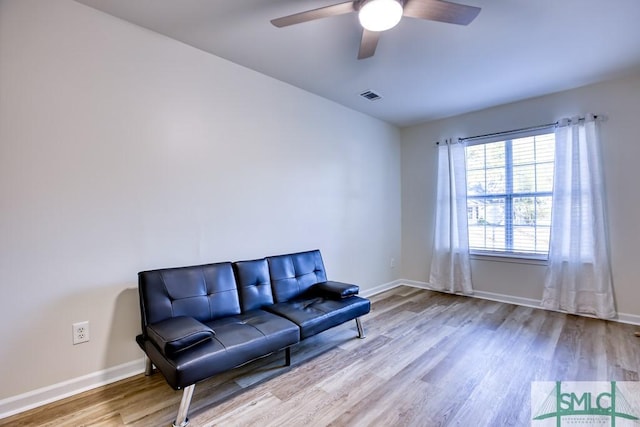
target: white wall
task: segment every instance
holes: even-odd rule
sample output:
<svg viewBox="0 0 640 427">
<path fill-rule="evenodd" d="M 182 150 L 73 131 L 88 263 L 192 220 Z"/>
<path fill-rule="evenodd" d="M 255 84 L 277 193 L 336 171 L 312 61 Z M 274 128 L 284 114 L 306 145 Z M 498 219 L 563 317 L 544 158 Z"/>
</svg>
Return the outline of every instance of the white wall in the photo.
<svg viewBox="0 0 640 427">
<path fill-rule="evenodd" d="M 399 271 L 390 268 L 390 258 L 400 259 L 400 133 L 395 127 L 69 0 L 0 0 L 0 283 L 3 305 L 0 311 L 0 400 L 142 358 L 133 338 L 139 330 L 136 272 L 146 269 L 258 257 L 314 248 L 322 249 L 329 277 L 371 288 L 399 278 Z M 90 320 L 91 342 L 72 347 L 71 323 Z"/>
<path fill-rule="evenodd" d="M 640 132 L 637 125 L 640 108 L 640 74 L 625 78 L 437 121 L 404 129 L 402 135 L 402 249 L 403 256 L 402 278 L 424 282 L 428 281 L 431 258 L 431 246 L 433 238 L 436 171 L 436 149 L 433 143 L 447 137 L 472 136 L 553 122 L 560 118 L 592 112 L 606 115 L 609 119 L 601 125 L 608 206 L 614 287 L 619 312 L 640 320 L 640 284 L 638 278 L 638 248 L 640 244 L 640 193 L 637 188 L 640 181 Z M 545 266 L 473 260 L 472 273 L 475 288 L 480 291 L 495 293 L 517 298 L 540 299 L 542 295 Z"/>
</svg>

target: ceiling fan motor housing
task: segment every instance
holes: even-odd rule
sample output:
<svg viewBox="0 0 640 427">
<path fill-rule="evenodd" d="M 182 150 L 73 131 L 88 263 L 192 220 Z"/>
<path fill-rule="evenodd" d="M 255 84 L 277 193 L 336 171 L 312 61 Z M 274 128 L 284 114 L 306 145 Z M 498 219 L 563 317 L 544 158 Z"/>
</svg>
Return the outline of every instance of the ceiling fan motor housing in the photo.
<svg viewBox="0 0 640 427">
<path fill-rule="evenodd" d="M 356 12 L 360 10 L 365 4 L 373 0 L 354 0 L 353 3 L 353 7 Z M 400 5 L 404 7 L 404 4 L 407 2 L 404 0 L 394 0 L 399 3 L 400 3 Z"/>
<path fill-rule="evenodd" d="M 397 0 L 369 0 L 361 5 L 358 15 L 359 20 L 362 27 L 369 31 L 380 32 L 388 30 L 396 26 L 400 21 L 403 15 L 403 6 L 401 2 Z"/>
</svg>

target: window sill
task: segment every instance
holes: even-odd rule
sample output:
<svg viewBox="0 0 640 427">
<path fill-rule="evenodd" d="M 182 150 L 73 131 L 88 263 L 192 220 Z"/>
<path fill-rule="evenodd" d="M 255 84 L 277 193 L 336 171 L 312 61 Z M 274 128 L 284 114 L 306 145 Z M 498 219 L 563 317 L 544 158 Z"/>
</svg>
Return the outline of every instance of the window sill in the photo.
<svg viewBox="0 0 640 427">
<path fill-rule="evenodd" d="M 540 256 L 520 254 L 510 254 L 483 252 L 471 252 L 469 257 L 473 260 L 506 263 L 512 263 L 532 265 L 539 265 L 544 266 L 548 265 L 548 260 L 546 256 Z"/>
</svg>

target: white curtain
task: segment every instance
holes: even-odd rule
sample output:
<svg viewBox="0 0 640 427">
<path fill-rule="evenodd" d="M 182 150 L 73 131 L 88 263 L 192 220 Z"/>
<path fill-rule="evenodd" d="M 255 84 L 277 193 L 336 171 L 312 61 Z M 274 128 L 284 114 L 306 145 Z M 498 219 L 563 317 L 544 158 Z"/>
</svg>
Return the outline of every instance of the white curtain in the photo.
<svg viewBox="0 0 640 427">
<path fill-rule="evenodd" d="M 556 130 L 556 153 L 552 207 L 550 249 L 542 305 L 547 308 L 575 313 L 591 314 L 601 318 L 611 318 L 616 315 L 613 294 L 608 246 L 603 177 L 601 161 L 598 123 L 591 114 L 581 120 L 574 118 L 561 120 Z"/>
<path fill-rule="evenodd" d="M 464 145 L 460 143 L 454 143 L 450 140 L 438 145 L 437 201 L 435 234 L 430 276 L 430 283 L 435 289 L 455 293 L 472 294 L 472 285 L 469 252 L 466 195 L 466 178 Z"/>
</svg>

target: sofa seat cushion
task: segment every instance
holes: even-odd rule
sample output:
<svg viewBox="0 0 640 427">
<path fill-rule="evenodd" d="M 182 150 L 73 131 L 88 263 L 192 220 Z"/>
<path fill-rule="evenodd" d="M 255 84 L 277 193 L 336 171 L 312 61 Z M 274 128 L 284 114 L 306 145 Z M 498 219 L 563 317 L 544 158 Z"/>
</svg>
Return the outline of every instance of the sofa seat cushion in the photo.
<svg viewBox="0 0 640 427">
<path fill-rule="evenodd" d="M 170 356 L 164 355 L 159 352 L 156 346 L 149 341 L 142 340 L 141 344 L 154 365 L 162 372 L 169 384 L 176 389 L 185 387 L 212 376 L 287 347 L 297 343 L 300 339 L 299 329 L 297 325 L 284 318 L 262 310 L 254 310 L 249 312 L 205 322 L 206 325 L 215 331 L 215 335 L 209 340 Z"/>
<path fill-rule="evenodd" d="M 302 339 L 312 336 L 338 325 L 366 314 L 370 311 L 370 301 L 366 299 L 355 296 L 339 299 L 330 299 L 322 297 L 318 297 L 305 299 L 297 299 L 264 307 L 264 308 L 293 322 L 300 327 L 300 334 Z"/>
</svg>

